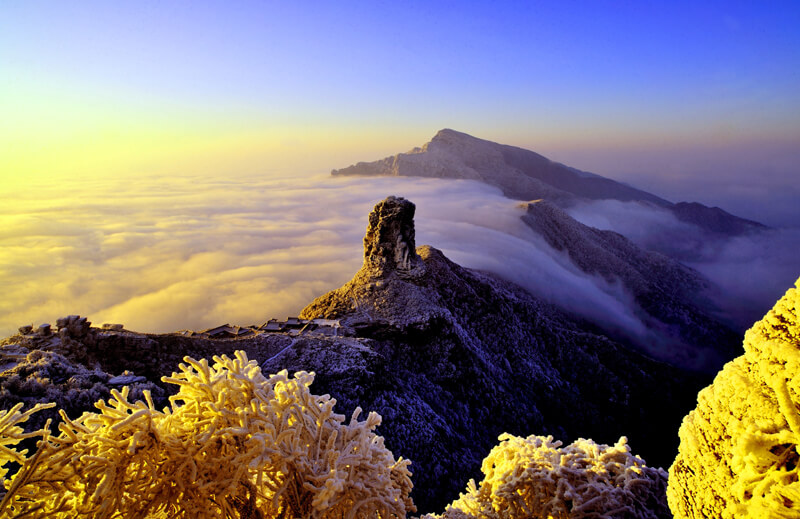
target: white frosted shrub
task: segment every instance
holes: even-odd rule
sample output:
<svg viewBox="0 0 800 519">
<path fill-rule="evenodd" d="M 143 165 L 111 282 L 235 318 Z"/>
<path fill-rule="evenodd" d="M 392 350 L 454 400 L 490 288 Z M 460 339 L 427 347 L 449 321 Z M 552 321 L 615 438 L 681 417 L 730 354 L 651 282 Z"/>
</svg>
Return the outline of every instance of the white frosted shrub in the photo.
<svg viewBox="0 0 800 519">
<path fill-rule="evenodd" d="M 531 436 L 524 438 L 504 434 L 499 437 L 501 443 L 492 450 L 482 464 L 484 480 L 478 485 L 471 479 L 465 493 L 448 507 L 442 516 L 423 516 L 429 519 L 440 517 L 444 519 L 510 518 L 646 518 L 669 517 L 665 496 L 667 475 L 664 470 L 647 467 L 642 459 L 632 455 L 624 437 L 613 446 L 599 445 L 590 440 L 580 439 L 565 448 L 551 437 Z"/>
<path fill-rule="evenodd" d="M 111 400 L 97 403 L 98 411 L 71 421 L 62 413 L 59 436 L 47 439 L 35 466 L 26 465 L 28 476 L 25 484 L 8 494 L 0 507 L 0 516 L 51 517 L 110 517 L 263 518 L 403 517 L 414 508 L 409 496 L 411 485 L 408 460 L 395 460 L 374 431 L 381 418 L 372 412 L 365 421 L 358 421 L 359 408 L 347 424 L 343 416 L 332 413 L 335 401 L 327 395 L 317 397 L 308 391 L 314 375 L 300 371 L 292 378 L 284 371 L 265 379 L 257 363 L 238 351 L 234 358 L 214 357 L 214 365 L 186 357 L 180 373 L 163 380 L 181 386 L 168 408 L 156 411 L 148 392 L 144 402 L 129 403 L 127 386 L 120 392 L 113 390 Z"/>
<path fill-rule="evenodd" d="M 4 496 L 12 482 L 6 479 L 10 469 L 9 464 L 25 465 L 29 461 L 27 449 L 18 449 L 19 444 L 25 440 L 39 436 L 46 437 L 49 422 L 45 424 L 45 429 L 26 433 L 21 425 L 28 421 L 33 414 L 43 409 L 48 409 L 56 404 L 38 404 L 26 411 L 22 411 L 23 403 L 19 403 L 9 410 L 0 410 L 0 496 Z M 21 478 L 16 478 L 19 486 Z"/>
<path fill-rule="evenodd" d="M 744 354 L 728 363 L 716 377 L 713 384 L 699 392 L 697 407 L 684 420 L 679 433 L 681 441 L 677 458 L 671 468 L 668 495 L 670 507 L 677 518 L 698 518 L 712 517 L 724 519 L 743 517 L 784 518 L 800 518 L 800 450 L 800 294 L 800 289 L 789 290 L 768 314 L 745 333 Z"/>
</svg>

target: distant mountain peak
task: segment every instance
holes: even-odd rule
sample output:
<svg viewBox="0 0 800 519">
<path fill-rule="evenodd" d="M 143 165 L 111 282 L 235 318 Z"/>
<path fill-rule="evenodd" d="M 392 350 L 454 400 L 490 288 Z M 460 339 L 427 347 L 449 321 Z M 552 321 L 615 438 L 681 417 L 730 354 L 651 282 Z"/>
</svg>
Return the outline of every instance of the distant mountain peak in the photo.
<svg viewBox="0 0 800 519">
<path fill-rule="evenodd" d="M 489 141 L 448 128 L 438 131 L 429 142 L 420 147 L 372 162 L 361 162 L 344 168 L 331 170 L 333 176 L 411 176 L 475 180 L 500 188 L 507 197 L 520 200 L 545 199 L 564 208 L 579 200 L 612 200 L 650 204 L 670 210 L 679 219 L 716 234 L 735 235 L 765 228 L 761 224 L 735 216 L 719 209 L 713 209 L 697 203 L 674 203 L 620 182 L 558 163 L 530 150 Z"/>
<path fill-rule="evenodd" d="M 457 131 L 449 128 L 443 128 L 437 132 L 431 140 L 431 142 L 445 141 L 450 140 L 458 139 L 467 140 L 473 140 L 478 141 L 482 140 L 466 133 Z"/>
<path fill-rule="evenodd" d="M 452 136 L 465 136 L 470 137 L 468 134 L 454 130 L 450 128 L 443 128 L 437 132 L 434 136 L 432 140 L 435 140 Z"/>
</svg>

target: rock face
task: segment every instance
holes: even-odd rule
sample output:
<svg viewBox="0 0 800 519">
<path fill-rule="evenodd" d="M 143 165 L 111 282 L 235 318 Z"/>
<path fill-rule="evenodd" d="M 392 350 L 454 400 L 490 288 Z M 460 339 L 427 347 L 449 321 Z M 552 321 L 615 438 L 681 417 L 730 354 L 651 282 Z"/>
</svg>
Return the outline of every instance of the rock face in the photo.
<svg viewBox="0 0 800 519">
<path fill-rule="evenodd" d="M 361 162 L 345 168 L 332 170 L 332 175 L 391 176 L 413 176 L 478 180 L 500 188 L 507 197 L 520 200 L 544 199 L 566 206 L 578 199 L 602 200 L 637 201 L 662 207 L 672 212 L 680 219 L 691 223 L 706 231 L 730 235 L 743 233 L 766 228 L 762 224 L 737 217 L 718 208 L 710 208 L 698 203 L 684 203 L 674 204 L 655 195 L 592 173 L 585 172 L 550 160 L 534 152 L 481 139 L 449 129 L 442 129 L 423 147 L 372 162 Z"/>
<path fill-rule="evenodd" d="M 368 246 L 366 252 L 381 250 L 379 259 L 365 258 L 364 266 L 348 284 L 316 299 L 303 310 L 300 317 L 337 319 L 357 336 L 331 346 L 308 342 L 265 364 L 265 369 L 314 370 L 321 389 L 333 395 L 346 410 L 357 405 L 377 411 L 384 419 L 380 431 L 392 451 L 413 460 L 414 499 L 421 511 L 441 510 L 444 504 L 457 496 L 466 476 L 476 477 L 482 460 L 503 432 L 519 435 L 550 434 L 568 441 L 584 437 L 611 444 L 624 433 L 650 464 L 666 464 L 674 450 L 674 431 L 703 379 L 648 359 L 598 333 L 587 332 L 585 323 L 578 323 L 513 284 L 456 265 L 429 245 L 417 248 L 421 264 L 417 276 L 407 276 L 402 269 L 387 269 L 383 257 L 400 257 L 405 254 Z M 372 212 L 403 220 L 407 212 L 384 210 L 398 203 L 388 198 Z M 384 219 L 383 227 L 396 228 L 402 225 Z"/>
<path fill-rule="evenodd" d="M 541 200 L 527 204 L 527 212 L 522 218 L 525 223 L 544 238 L 554 249 L 566 252 L 574 264 L 588 275 L 599 276 L 611 284 L 620 283 L 633 298 L 637 306 L 638 318 L 654 332 L 643 340 L 635 340 L 634 344 L 649 356 L 681 366 L 715 373 L 725 361 L 735 356 L 742 337 L 712 315 L 707 309 L 713 307 L 710 301 L 703 301 L 704 295 L 710 288 L 710 282 L 699 273 L 664 255 L 644 250 L 616 232 L 599 230 L 582 224 L 551 203 Z"/>
<path fill-rule="evenodd" d="M 668 493 L 669 505 L 676 518 L 800 517 L 800 356 L 800 279 L 795 287 L 789 290 L 763 318 L 747 331 L 744 342 L 744 354 L 725 365 L 711 385 L 699 392 L 696 409 L 687 415 L 680 429 L 680 451 L 670 470 Z"/>
<path fill-rule="evenodd" d="M 415 240 L 414 219 L 415 205 L 404 198 L 391 196 L 375 206 L 369 217 L 369 224 L 364 239 L 364 267 L 373 277 L 383 277 L 393 273 L 400 276 L 413 277 L 418 276 L 424 273 L 424 266 L 416 251 Z"/>
<path fill-rule="evenodd" d="M 57 328 L 62 339 L 69 338 L 79 339 L 85 337 L 89 332 L 91 328 L 91 322 L 88 321 L 86 317 L 81 317 L 77 315 L 71 315 L 57 320 Z"/>
</svg>

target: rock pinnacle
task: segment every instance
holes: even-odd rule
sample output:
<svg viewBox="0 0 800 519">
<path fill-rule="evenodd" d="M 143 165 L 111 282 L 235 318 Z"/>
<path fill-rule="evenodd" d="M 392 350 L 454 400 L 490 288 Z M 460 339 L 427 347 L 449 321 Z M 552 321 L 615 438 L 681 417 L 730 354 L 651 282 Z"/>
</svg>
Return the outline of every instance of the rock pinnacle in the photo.
<svg viewBox="0 0 800 519">
<path fill-rule="evenodd" d="M 386 277 L 393 271 L 401 277 L 415 277 L 424 273 L 425 268 L 421 258 L 416 254 L 414 221 L 415 205 L 411 202 L 401 197 L 389 196 L 375 206 L 369 216 L 369 221 L 364 240 L 364 269 L 376 277 Z"/>
</svg>

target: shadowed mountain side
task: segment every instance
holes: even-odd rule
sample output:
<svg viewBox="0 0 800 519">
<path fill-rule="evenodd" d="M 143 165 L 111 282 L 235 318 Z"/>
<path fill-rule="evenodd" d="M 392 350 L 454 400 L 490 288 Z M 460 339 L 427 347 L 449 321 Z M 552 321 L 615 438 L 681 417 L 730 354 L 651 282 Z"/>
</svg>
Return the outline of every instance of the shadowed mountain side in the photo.
<svg viewBox="0 0 800 519">
<path fill-rule="evenodd" d="M 670 207 L 670 209 L 679 220 L 697 225 L 711 232 L 729 236 L 744 234 L 750 231 L 762 229 L 766 229 L 767 227 L 758 222 L 734 216 L 718 207 L 709 207 L 696 202 L 680 202 Z"/>
<path fill-rule="evenodd" d="M 675 213 L 678 218 L 708 231 L 730 235 L 766 228 L 762 224 L 737 217 L 718 208 L 710 208 L 698 203 L 674 204 L 657 196 L 610 179 L 563 165 L 531 151 L 476 138 L 467 134 L 443 128 L 423 147 L 372 162 L 361 162 L 348 167 L 332 170 L 332 175 L 397 176 L 412 176 L 467 179 L 477 180 L 500 188 L 507 197 L 522 200 L 547 199 L 565 207 L 578 199 L 636 201 L 663 207 Z"/>
<path fill-rule="evenodd" d="M 433 247 L 414 248 L 413 203 L 392 197 L 375 206 L 365 238 L 365 263 L 348 284 L 316 299 L 302 311 L 302 318 L 335 318 L 362 339 L 343 341 L 334 349 L 319 349 L 310 343 L 266 364 L 268 369 L 315 370 L 318 384 L 347 408 L 357 405 L 379 412 L 385 419 L 380 429 L 390 449 L 414 460 L 415 500 L 421 510 L 437 509 L 460 492 L 465 475 L 476 476 L 482 459 L 503 431 L 518 435 L 551 434 L 565 441 L 585 436 L 607 444 L 627 434 L 634 449 L 652 464 L 666 466 L 675 454 L 675 430 L 705 380 L 633 353 L 599 333 L 588 332 L 554 307 L 544 304 L 516 285 L 458 266 Z M 407 258 L 403 261 L 384 261 L 379 258 Z"/>
<path fill-rule="evenodd" d="M 522 220 L 557 250 L 566 252 L 574 264 L 587 274 L 600 276 L 610 284 L 621 283 L 627 293 L 632 296 L 637 306 L 637 316 L 652 333 L 634 340 L 635 344 L 650 356 L 669 363 L 713 373 L 738 352 L 741 336 L 710 314 L 714 307 L 709 297 L 713 285 L 698 272 L 664 255 L 643 250 L 617 232 L 600 230 L 582 224 L 554 205 L 542 200 L 527 204 L 527 211 Z"/>
</svg>

